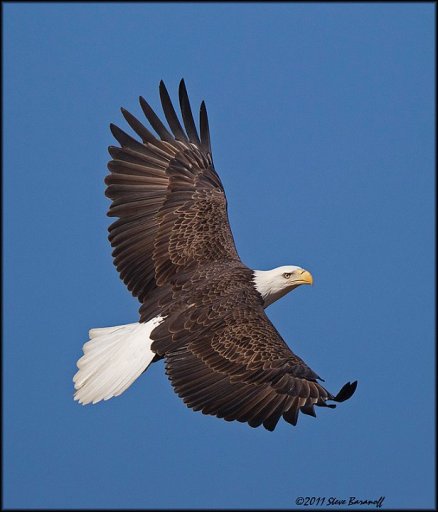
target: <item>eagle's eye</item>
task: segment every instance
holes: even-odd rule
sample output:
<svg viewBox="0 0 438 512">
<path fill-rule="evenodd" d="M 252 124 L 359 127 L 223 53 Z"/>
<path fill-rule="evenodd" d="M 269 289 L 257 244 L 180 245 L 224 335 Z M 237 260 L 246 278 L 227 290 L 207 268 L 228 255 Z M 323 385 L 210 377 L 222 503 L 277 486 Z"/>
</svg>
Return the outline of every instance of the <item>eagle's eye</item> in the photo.
<svg viewBox="0 0 438 512">
<path fill-rule="evenodd" d="M 283 277 L 287 279 L 289 279 L 291 275 L 291 273 L 283 273 Z"/>
</svg>

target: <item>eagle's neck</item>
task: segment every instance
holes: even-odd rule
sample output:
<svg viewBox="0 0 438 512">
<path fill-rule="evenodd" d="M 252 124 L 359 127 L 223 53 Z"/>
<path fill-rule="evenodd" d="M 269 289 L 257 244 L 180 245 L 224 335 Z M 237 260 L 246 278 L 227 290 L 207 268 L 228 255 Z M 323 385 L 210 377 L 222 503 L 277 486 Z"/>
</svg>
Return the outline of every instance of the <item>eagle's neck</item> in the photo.
<svg viewBox="0 0 438 512">
<path fill-rule="evenodd" d="M 259 292 L 262 297 L 264 301 L 264 308 L 267 307 L 290 291 L 289 289 L 282 287 L 280 288 L 277 283 L 278 281 L 275 277 L 275 269 L 266 271 L 258 270 L 253 270 L 253 280 L 255 288 Z"/>
</svg>

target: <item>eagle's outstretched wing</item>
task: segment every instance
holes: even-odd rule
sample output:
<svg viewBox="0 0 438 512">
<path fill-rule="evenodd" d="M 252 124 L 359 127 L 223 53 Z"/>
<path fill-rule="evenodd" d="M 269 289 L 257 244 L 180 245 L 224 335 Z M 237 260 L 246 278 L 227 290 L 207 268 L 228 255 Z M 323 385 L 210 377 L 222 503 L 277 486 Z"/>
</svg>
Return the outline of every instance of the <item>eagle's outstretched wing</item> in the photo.
<svg viewBox="0 0 438 512">
<path fill-rule="evenodd" d="M 142 303 L 149 291 L 168 282 L 171 277 L 181 270 L 189 270 L 206 262 L 239 260 L 229 225 L 226 199 L 222 183 L 213 166 L 207 112 L 203 101 L 200 108 L 200 137 L 195 126 L 185 85 L 182 79 L 179 88 L 179 99 L 185 131 L 181 126 L 164 83 L 160 82 L 160 94 L 163 110 L 171 131 L 167 129 L 146 101 L 140 97 L 141 108 L 158 137 L 154 135 L 130 113 L 122 109 L 124 117 L 143 142 L 138 141 L 116 126 L 111 124 L 111 130 L 121 147 L 109 147 L 112 159 L 108 164 L 110 173 L 105 180 L 107 185 L 106 194 L 112 201 L 108 215 L 120 218 L 109 227 L 109 239 L 113 248 L 114 264 L 128 288 Z"/>
<path fill-rule="evenodd" d="M 261 304 L 254 299 L 239 297 L 240 292 L 233 297 L 229 296 L 213 304 L 196 305 L 176 312 L 152 332 L 152 350 L 166 359 L 166 372 L 176 392 L 190 408 L 228 420 L 237 420 L 256 427 L 262 424 L 267 430 L 273 430 L 281 417 L 291 424 L 296 425 L 299 411 L 315 416 L 314 406 L 336 407 L 326 401 L 341 402 L 351 397 L 358 383 L 347 383 L 335 397 L 317 382 L 318 375 L 309 368 L 306 363 L 291 351 L 266 315 Z"/>
</svg>

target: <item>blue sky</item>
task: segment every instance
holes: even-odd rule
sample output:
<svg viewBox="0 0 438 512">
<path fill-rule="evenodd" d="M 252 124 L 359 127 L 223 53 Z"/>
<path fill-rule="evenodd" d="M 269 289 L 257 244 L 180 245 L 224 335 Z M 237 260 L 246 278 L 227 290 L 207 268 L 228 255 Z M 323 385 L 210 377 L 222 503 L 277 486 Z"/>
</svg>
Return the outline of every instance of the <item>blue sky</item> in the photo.
<svg viewBox="0 0 438 512">
<path fill-rule="evenodd" d="M 8 508 L 295 508 L 299 496 L 374 499 L 385 495 L 385 508 L 430 508 L 434 506 L 434 58 L 434 4 L 24 4 L 4 3 L 4 17 L 4 197 L 4 506 Z M 214 160 L 227 192 L 231 225 L 242 260 L 252 268 L 264 269 L 295 263 L 312 271 L 314 287 L 302 287 L 269 308 L 269 316 L 294 351 L 325 379 L 328 389 L 335 393 L 348 380 L 360 381 L 355 396 L 334 410 L 318 410 L 318 419 L 302 415 L 296 428 L 281 421 L 274 433 L 191 412 L 173 392 L 160 363 L 154 365 L 122 396 L 94 406 L 82 407 L 72 400 L 72 376 L 89 328 L 137 321 L 138 304 L 125 288 L 113 266 L 107 235 L 109 201 L 103 195 L 111 121 L 126 128 L 119 106 L 139 115 L 138 96 L 143 95 L 159 111 L 158 82 L 164 79 L 174 99 L 181 76 L 185 78 L 193 106 L 205 98 L 209 112 Z"/>
</svg>

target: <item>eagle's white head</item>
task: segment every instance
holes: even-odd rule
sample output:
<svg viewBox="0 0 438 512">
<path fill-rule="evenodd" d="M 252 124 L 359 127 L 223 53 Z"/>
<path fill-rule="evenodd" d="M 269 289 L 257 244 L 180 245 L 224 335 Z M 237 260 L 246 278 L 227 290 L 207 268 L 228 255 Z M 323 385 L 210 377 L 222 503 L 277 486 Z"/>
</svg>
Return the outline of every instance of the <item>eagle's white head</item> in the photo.
<svg viewBox="0 0 438 512">
<path fill-rule="evenodd" d="M 268 271 L 254 270 L 254 283 L 257 290 L 262 296 L 264 300 L 264 307 L 268 306 L 283 296 L 297 287 L 304 284 L 312 284 L 313 280 L 312 275 L 306 270 L 297 266 L 281 266 Z"/>
</svg>

